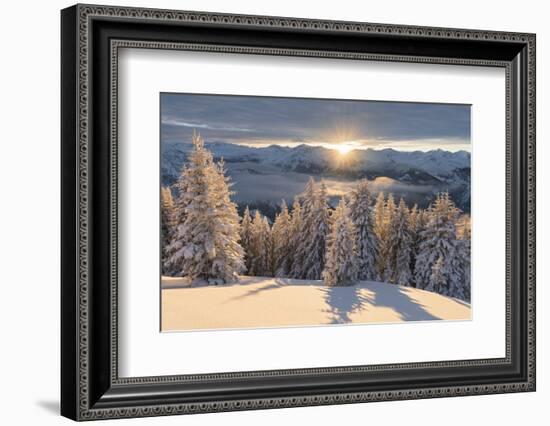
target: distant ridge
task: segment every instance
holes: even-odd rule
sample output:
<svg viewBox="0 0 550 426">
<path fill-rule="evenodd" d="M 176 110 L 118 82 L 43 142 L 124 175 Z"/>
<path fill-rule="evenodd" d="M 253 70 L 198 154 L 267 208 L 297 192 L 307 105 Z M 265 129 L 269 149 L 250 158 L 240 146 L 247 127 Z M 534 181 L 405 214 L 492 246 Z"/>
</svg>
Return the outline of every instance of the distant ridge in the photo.
<svg viewBox="0 0 550 426">
<path fill-rule="evenodd" d="M 453 152 L 437 149 L 429 151 L 401 151 L 391 148 L 377 150 L 372 148 L 354 150 L 342 156 L 336 150 L 318 146 L 302 144 L 294 147 L 271 145 L 264 147 L 254 147 L 215 141 L 205 143 L 207 147 L 217 159 L 224 159 L 228 173 L 234 181 L 235 199 L 240 203 L 267 205 L 280 202 L 281 198 L 290 201 L 309 176 L 333 182 L 350 183 L 358 179 L 365 178 L 373 181 L 373 191 L 383 190 L 404 198 L 410 204 L 418 203 L 422 207 L 426 207 L 438 191 L 448 191 L 461 210 L 470 212 L 470 170 L 471 154 L 465 150 Z M 161 154 L 161 185 L 170 186 L 175 182 L 191 148 L 191 144 L 171 143 L 162 145 Z M 383 177 L 390 178 L 393 185 L 376 185 L 377 179 Z"/>
</svg>

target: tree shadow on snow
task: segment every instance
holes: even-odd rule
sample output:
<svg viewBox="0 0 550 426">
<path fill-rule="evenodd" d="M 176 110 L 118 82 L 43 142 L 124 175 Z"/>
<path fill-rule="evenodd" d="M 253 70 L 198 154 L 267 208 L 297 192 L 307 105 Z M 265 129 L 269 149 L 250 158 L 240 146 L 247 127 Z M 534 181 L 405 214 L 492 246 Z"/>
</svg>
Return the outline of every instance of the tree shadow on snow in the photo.
<svg viewBox="0 0 550 426">
<path fill-rule="evenodd" d="M 248 291 L 245 293 L 239 296 L 233 297 L 235 298 L 229 299 L 232 301 L 237 300 L 241 300 L 248 297 L 257 295 L 258 294 L 262 292 L 276 289 L 282 287 L 280 286 L 284 285 L 276 280 L 275 281 Z"/>
<path fill-rule="evenodd" d="M 387 307 L 392 309 L 399 313 L 403 321 L 420 321 L 439 320 L 443 319 L 433 315 L 425 309 L 422 304 L 412 299 L 408 294 L 407 287 L 403 287 L 391 284 L 380 284 L 370 287 L 374 294 L 371 303 L 376 306 Z"/>
<path fill-rule="evenodd" d="M 368 298 L 361 294 L 360 288 L 352 286 L 340 287 L 327 287 L 321 289 L 326 302 L 330 309 L 326 311 L 331 315 L 331 324 L 344 324 L 352 322 L 349 316 L 354 312 L 360 311 L 364 306 L 370 302 Z"/>
<path fill-rule="evenodd" d="M 393 284 L 377 283 L 371 283 L 366 287 L 361 285 L 345 287 L 327 287 L 320 290 L 324 293 L 325 301 L 330 308 L 327 312 L 331 315 L 331 324 L 346 324 L 352 322 L 350 315 L 365 309 L 369 306 L 390 308 L 398 313 L 403 321 L 417 321 L 440 320 L 441 318 L 435 316 L 424 309 L 423 305 L 412 299 L 407 293 L 407 289 Z"/>
</svg>

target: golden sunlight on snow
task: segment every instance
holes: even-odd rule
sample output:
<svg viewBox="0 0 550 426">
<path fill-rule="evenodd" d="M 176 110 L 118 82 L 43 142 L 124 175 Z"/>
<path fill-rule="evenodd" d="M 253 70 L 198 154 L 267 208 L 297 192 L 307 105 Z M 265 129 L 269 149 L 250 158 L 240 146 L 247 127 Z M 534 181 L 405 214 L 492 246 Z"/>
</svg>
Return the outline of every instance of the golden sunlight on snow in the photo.
<svg viewBox="0 0 550 426">
<path fill-rule="evenodd" d="M 313 281 L 243 276 L 238 284 L 191 286 L 182 278 L 162 277 L 162 331 L 192 330 L 203 329 L 305 326 L 335 324 L 394 323 L 410 321 L 449 320 L 471 320 L 471 305 L 462 301 L 419 289 L 375 282 L 361 282 L 354 286 L 344 287 L 327 287 L 320 281 Z"/>
</svg>

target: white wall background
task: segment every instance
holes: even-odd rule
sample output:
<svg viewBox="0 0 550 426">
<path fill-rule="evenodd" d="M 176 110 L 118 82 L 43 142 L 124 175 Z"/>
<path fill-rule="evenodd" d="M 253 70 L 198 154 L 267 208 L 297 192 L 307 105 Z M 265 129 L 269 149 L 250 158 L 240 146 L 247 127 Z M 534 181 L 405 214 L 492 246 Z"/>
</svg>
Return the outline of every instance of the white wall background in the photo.
<svg viewBox="0 0 550 426">
<path fill-rule="evenodd" d="M 10 2 L 2 6 L 0 86 L 1 123 L 0 128 L 0 277 L 0 414 L 3 424 L 68 424 L 68 420 L 58 416 L 59 372 L 59 65 L 59 9 L 73 4 L 68 1 L 53 0 L 46 2 L 30 1 Z M 533 32 L 537 33 L 538 157 L 538 391 L 534 393 L 307 408 L 148 419 L 120 420 L 120 424 L 172 424 L 203 425 L 226 424 L 253 425 L 296 424 L 314 421 L 324 425 L 352 422 L 375 424 L 440 425 L 467 425 L 490 419 L 492 424 L 507 425 L 523 424 L 527 420 L 535 424 L 544 424 L 550 393 L 549 343 L 550 339 L 549 291 L 546 287 L 549 278 L 550 234 L 544 219 L 550 217 L 550 202 L 545 197 L 550 180 L 550 169 L 544 165 L 550 159 L 549 134 L 550 97 L 548 92 L 550 75 L 550 35 L 544 3 L 536 0 L 512 1 L 464 1 L 448 3 L 428 0 L 380 2 L 363 2 L 348 0 L 332 2 L 284 0 L 271 1 L 231 0 L 210 0 L 112 1 L 104 0 L 102 4 L 121 4 L 135 6 L 362 21 L 405 24 Z"/>
</svg>

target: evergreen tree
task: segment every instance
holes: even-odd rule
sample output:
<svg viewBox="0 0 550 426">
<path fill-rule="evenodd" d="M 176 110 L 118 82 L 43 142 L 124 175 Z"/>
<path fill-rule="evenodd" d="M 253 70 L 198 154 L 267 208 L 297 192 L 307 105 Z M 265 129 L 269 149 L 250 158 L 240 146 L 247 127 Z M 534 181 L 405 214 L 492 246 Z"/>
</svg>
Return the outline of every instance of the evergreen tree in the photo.
<svg viewBox="0 0 550 426">
<path fill-rule="evenodd" d="M 411 238 L 410 270 L 412 275 L 411 285 L 416 288 L 415 269 L 416 259 L 418 254 L 421 240 L 421 232 L 425 229 L 426 225 L 426 220 L 427 216 L 425 211 L 421 209 L 415 204 L 411 210 L 409 217 L 409 227 Z"/>
<path fill-rule="evenodd" d="M 425 289 L 436 293 L 445 293 L 447 286 L 447 284 L 444 269 L 445 269 L 444 260 L 442 256 L 440 255 L 437 260 L 432 267 L 428 285 Z"/>
<path fill-rule="evenodd" d="M 393 194 L 391 193 L 390 193 L 387 198 L 384 211 L 384 224 L 385 222 L 386 229 L 390 229 L 393 223 L 397 211 L 397 207 L 395 203 Z"/>
<path fill-rule="evenodd" d="M 173 225 L 174 209 L 174 203 L 171 191 L 169 187 L 161 187 L 161 234 L 163 241 L 167 241 L 169 239 Z"/>
<path fill-rule="evenodd" d="M 310 178 L 303 193 L 300 198 L 302 201 L 302 209 L 301 213 L 302 221 L 302 225 L 299 233 L 291 275 L 295 278 L 313 280 L 321 279 L 321 274 L 324 268 L 326 239 L 328 233 L 330 217 L 326 186 L 322 183 L 318 189 L 313 179 Z"/>
<path fill-rule="evenodd" d="M 376 280 L 377 276 L 376 265 L 376 259 L 378 252 L 377 241 L 376 236 L 374 231 L 373 214 L 371 202 L 371 194 L 367 180 L 363 179 L 357 183 L 355 187 L 351 192 L 349 206 L 350 216 L 357 232 L 358 271 L 358 278 L 361 280 Z"/>
<path fill-rule="evenodd" d="M 339 204 L 333 214 L 331 230 L 327 238 L 326 261 L 325 267 L 322 276 L 325 284 L 330 286 L 347 285 L 351 285 L 357 281 L 358 269 L 358 262 L 356 244 L 356 236 L 357 232 L 355 228 L 348 209 L 343 198 Z"/>
<path fill-rule="evenodd" d="M 270 262 L 271 246 L 271 235 L 269 223 L 268 223 L 266 218 L 262 216 L 257 209 L 252 222 L 251 231 L 250 266 L 249 276 L 270 276 L 271 272 Z"/>
<path fill-rule="evenodd" d="M 296 256 L 296 250 L 299 244 L 300 233 L 302 228 L 302 211 L 300 203 L 296 197 L 293 203 L 291 216 L 290 217 L 289 232 L 288 236 L 287 251 L 280 260 L 280 265 L 276 272 L 276 277 L 292 277 L 292 270 Z"/>
<path fill-rule="evenodd" d="M 391 192 L 388 196 L 386 201 L 382 208 L 382 228 L 379 246 L 379 276 L 382 281 L 387 282 L 395 282 L 395 276 L 396 250 L 395 246 L 396 242 L 396 235 L 394 227 L 394 223 L 397 209 L 395 203 L 393 195 Z"/>
<path fill-rule="evenodd" d="M 464 282 L 465 300 L 470 301 L 471 299 L 471 223 L 472 222 L 468 221 L 467 230 L 463 239 L 464 248 L 463 257 L 463 264 Z"/>
<path fill-rule="evenodd" d="M 241 222 L 240 233 L 240 243 L 243 248 L 244 252 L 244 261 L 246 270 L 250 272 L 250 256 L 252 236 L 252 220 L 250 214 L 249 208 L 250 207 L 246 206 Z"/>
<path fill-rule="evenodd" d="M 304 192 L 296 196 L 295 199 L 301 206 L 300 214 L 301 218 L 301 226 L 297 230 L 298 234 L 295 235 L 294 258 L 293 256 L 290 274 L 291 278 L 303 279 L 305 275 L 304 269 L 305 251 L 308 244 L 305 240 L 309 235 L 309 230 L 306 230 L 306 226 L 311 225 L 312 211 L 314 207 L 316 195 L 315 183 L 311 176 L 305 186 Z"/>
<path fill-rule="evenodd" d="M 267 217 L 263 216 L 263 223 L 265 239 L 264 250 L 264 276 L 274 276 L 274 246 L 273 241 L 272 228 Z"/>
<path fill-rule="evenodd" d="M 172 231 L 170 236 L 164 244 L 163 251 L 163 259 L 162 270 L 173 276 L 178 276 L 182 275 L 181 265 L 183 253 L 178 251 L 181 249 L 185 240 L 184 235 L 180 235 L 182 230 L 181 228 L 185 222 L 187 214 L 186 213 L 187 206 L 189 202 L 189 198 L 182 195 L 187 193 L 188 185 L 188 165 L 184 163 L 177 181 L 174 186 L 175 186 L 177 197 L 173 199 L 172 220 Z"/>
<path fill-rule="evenodd" d="M 231 189 L 233 184 L 229 176 L 226 175 L 225 163 L 222 158 L 215 166 L 217 173 L 217 179 L 214 179 L 213 189 L 217 199 L 217 209 L 214 216 L 216 219 L 215 224 L 219 229 L 220 235 L 217 236 L 218 243 L 214 245 L 216 254 L 212 265 L 213 279 L 220 279 L 224 282 L 235 280 L 238 274 L 243 272 L 247 269 L 244 264 L 244 251 L 242 247 L 239 243 L 240 237 L 240 219 L 237 209 L 237 205 L 231 201 L 231 197 L 234 193 Z M 213 239 L 214 244 L 217 239 Z"/>
<path fill-rule="evenodd" d="M 170 275 L 170 270 L 164 266 L 164 264 L 168 257 L 168 251 L 167 249 L 174 231 L 174 218 L 175 214 L 174 209 L 174 202 L 170 188 L 166 187 L 161 187 L 161 247 L 162 257 L 161 262 L 163 275 Z"/>
<path fill-rule="evenodd" d="M 464 300 L 466 300 L 466 292 L 464 278 L 463 267 L 464 265 L 462 247 L 461 241 L 457 240 L 456 243 L 456 247 L 454 255 L 450 258 L 447 276 L 448 284 L 448 291 L 446 295 Z"/>
<path fill-rule="evenodd" d="M 417 287 L 425 289 L 435 289 L 438 293 L 449 296 L 464 298 L 464 283 L 462 279 L 462 259 L 456 232 L 456 223 L 459 212 L 447 193 L 440 193 L 429 210 L 429 218 L 426 228 L 421 234 L 422 239 L 416 261 L 415 272 Z M 436 286 L 432 286 L 431 279 L 434 266 L 441 258 L 441 273 L 444 279 Z"/>
<path fill-rule="evenodd" d="M 387 282 L 410 286 L 411 277 L 410 266 L 410 248 L 411 240 L 409 228 L 409 211 L 403 199 L 400 200 L 398 209 L 393 201 L 393 197 L 390 193 L 386 207 L 385 217 L 387 221 L 386 239 L 384 247 L 385 268 L 384 273 L 384 281 Z"/>
<path fill-rule="evenodd" d="M 411 250 L 411 235 L 409 225 L 409 210 L 402 198 L 401 199 L 397 211 L 393 227 L 395 230 L 395 236 L 396 240 L 394 245 L 395 255 L 395 264 L 393 267 L 395 272 L 394 281 L 398 284 L 404 286 L 411 286 L 412 274 L 410 266 Z"/>
<path fill-rule="evenodd" d="M 276 217 L 272 229 L 273 257 L 273 262 L 272 271 L 275 276 L 288 276 L 289 263 L 288 261 L 291 231 L 291 220 L 285 200 L 283 199 L 281 206 L 281 212 Z"/>
<path fill-rule="evenodd" d="M 459 241 L 460 257 L 462 276 L 461 280 L 463 284 L 462 289 L 462 296 L 460 293 L 460 289 L 455 297 L 460 298 L 469 302 L 471 299 L 471 223 L 469 219 L 465 217 L 463 220 L 462 231 L 459 236 Z"/>
<path fill-rule="evenodd" d="M 376 238 L 377 250 L 376 265 L 377 279 L 383 280 L 384 271 L 386 267 L 386 259 L 384 258 L 386 237 L 385 212 L 385 197 L 383 192 L 379 192 L 374 207 L 374 233 Z"/>
<path fill-rule="evenodd" d="M 192 141 L 193 149 L 189 157 L 189 162 L 182 170 L 178 183 L 180 194 L 174 210 L 175 231 L 168 249 L 168 258 L 164 265 L 178 276 L 186 276 L 192 279 L 205 279 L 211 282 L 226 282 L 238 279 L 238 274 L 244 270 L 243 249 L 239 243 L 239 218 L 235 204 L 230 199 L 230 180 L 225 175 L 222 163 L 218 164 L 214 163 L 212 155 L 204 146 L 204 140 L 194 132 Z"/>
</svg>

